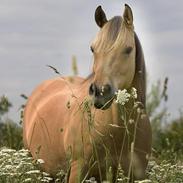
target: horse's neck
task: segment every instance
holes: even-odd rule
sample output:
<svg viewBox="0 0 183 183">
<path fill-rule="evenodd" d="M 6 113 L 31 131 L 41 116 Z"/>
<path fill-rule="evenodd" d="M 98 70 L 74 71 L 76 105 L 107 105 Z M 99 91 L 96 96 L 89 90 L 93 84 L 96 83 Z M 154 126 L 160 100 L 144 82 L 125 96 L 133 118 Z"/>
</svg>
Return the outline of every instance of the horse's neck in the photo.
<svg viewBox="0 0 183 183">
<path fill-rule="evenodd" d="M 137 90 L 137 100 L 143 104 L 143 105 L 145 109 L 146 99 L 146 71 L 144 57 L 141 45 L 139 40 L 136 34 L 135 35 L 136 52 L 136 65 L 134 78 L 132 83 L 132 87 L 135 87 Z"/>
</svg>

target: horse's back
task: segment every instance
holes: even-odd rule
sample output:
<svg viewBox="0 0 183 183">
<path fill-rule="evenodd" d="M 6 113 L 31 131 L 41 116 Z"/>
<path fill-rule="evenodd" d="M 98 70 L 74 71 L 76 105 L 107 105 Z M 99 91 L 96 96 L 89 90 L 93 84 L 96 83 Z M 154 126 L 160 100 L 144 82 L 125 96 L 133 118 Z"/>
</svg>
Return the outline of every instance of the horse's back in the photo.
<svg viewBox="0 0 183 183">
<path fill-rule="evenodd" d="M 48 80 L 44 82 L 35 89 L 29 98 L 25 109 L 24 113 L 23 134 L 24 144 L 31 152 L 34 158 L 42 158 L 45 162 L 44 168 L 49 172 L 51 172 L 50 167 L 55 170 L 57 165 L 61 161 L 65 158 L 64 147 L 63 142 L 62 131 L 65 127 L 64 118 L 68 112 L 67 103 L 71 99 L 73 90 L 77 90 L 78 85 L 84 80 L 81 78 L 75 78 L 71 80 L 71 82 L 69 78 L 55 78 L 57 79 Z"/>
</svg>

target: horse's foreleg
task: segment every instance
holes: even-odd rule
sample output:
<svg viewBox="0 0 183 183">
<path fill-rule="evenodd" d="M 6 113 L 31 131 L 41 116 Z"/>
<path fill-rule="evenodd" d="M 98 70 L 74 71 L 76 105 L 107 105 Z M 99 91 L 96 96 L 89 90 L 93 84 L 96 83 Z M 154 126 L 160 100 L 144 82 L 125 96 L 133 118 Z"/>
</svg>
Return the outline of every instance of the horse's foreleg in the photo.
<svg viewBox="0 0 183 183">
<path fill-rule="evenodd" d="M 81 183 L 84 177 L 84 176 L 86 169 L 84 165 L 84 161 L 80 159 L 81 160 L 76 160 L 71 163 L 71 167 L 70 172 L 69 179 L 68 183 Z"/>
</svg>

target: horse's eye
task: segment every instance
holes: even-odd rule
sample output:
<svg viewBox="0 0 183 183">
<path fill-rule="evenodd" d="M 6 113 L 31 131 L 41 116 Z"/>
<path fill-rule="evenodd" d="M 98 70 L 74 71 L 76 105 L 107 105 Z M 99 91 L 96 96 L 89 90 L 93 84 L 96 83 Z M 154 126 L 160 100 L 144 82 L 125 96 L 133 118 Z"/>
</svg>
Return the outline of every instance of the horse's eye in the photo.
<svg viewBox="0 0 183 183">
<path fill-rule="evenodd" d="M 125 55 L 126 54 L 130 54 L 133 49 L 130 45 L 128 48 L 127 46 L 124 50 Z"/>
<path fill-rule="evenodd" d="M 90 49 L 92 52 L 93 54 L 94 50 L 92 46 L 91 45 Z"/>
</svg>

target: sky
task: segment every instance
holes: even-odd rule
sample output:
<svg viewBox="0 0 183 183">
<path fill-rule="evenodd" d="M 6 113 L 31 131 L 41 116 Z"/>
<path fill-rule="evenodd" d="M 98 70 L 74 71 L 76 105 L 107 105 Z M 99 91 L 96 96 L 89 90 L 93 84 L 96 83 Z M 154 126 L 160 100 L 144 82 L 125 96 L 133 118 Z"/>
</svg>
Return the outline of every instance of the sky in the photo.
<svg viewBox="0 0 183 183">
<path fill-rule="evenodd" d="M 99 30 L 94 20 L 94 13 L 97 6 L 101 4 L 109 19 L 117 15 L 122 15 L 125 2 L 131 6 L 133 13 L 135 30 L 139 37 L 144 51 L 148 75 L 148 81 L 153 82 L 159 79 L 163 81 L 166 76 L 169 77 L 168 91 L 169 99 L 166 105 L 170 113 L 173 117 L 178 115 L 178 111 L 183 105 L 182 95 L 183 91 L 183 87 L 181 83 L 183 80 L 183 59 L 183 0 L 178 0 L 171 1 L 163 0 L 156 0 L 152 1 L 142 0 L 135 1 L 129 0 L 89 0 L 25 0 L 0 0 L 0 96 L 4 94 L 9 98 L 13 105 L 7 117 L 11 118 L 18 122 L 19 118 L 19 107 L 25 102 L 19 95 L 23 93 L 29 96 L 35 87 L 44 80 L 57 76 L 45 65 L 51 65 L 57 68 L 61 74 L 66 75 L 72 74 L 71 63 L 71 59 L 74 54 L 77 58 L 78 66 L 80 75 L 85 77 L 91 72 L 92 64 L 92 54 L 90 50 L 91 41 Z"/>
</svg>

